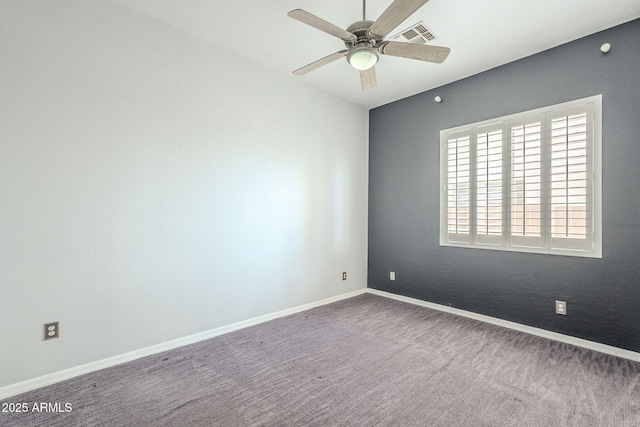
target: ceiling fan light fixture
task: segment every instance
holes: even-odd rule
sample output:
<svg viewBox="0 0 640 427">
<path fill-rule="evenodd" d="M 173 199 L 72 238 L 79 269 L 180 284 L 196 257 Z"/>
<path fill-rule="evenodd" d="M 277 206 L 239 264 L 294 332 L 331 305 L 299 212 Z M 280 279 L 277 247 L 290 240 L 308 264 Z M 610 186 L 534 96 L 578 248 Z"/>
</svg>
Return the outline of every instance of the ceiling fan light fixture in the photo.
<svg viewBox="0 0 640 427">
<path fill-rule="evenodd" d="M 373 67 L 377 63 L 379 58 L 379 54 L 377 50 L 373 48 L 369 47 L 359 47 L 354 49 L 348 53 L 347 58 L 350 65 L 354 68 L 361 71 L 367 70 Z"/>
</svg>

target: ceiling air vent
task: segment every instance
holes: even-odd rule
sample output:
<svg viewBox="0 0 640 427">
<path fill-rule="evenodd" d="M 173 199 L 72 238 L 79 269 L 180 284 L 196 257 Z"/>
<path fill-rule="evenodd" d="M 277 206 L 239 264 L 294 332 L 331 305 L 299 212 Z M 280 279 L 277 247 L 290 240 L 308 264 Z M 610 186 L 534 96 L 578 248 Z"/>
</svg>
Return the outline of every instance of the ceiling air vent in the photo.
<svg viewBox="0 0 640 427">
<path fill-rule="evenodd" d="M 421 22 L 420 22 L 404 30 L 389 39 L 393 41 L 404 42 L 419 44 L 425 44 L 436 38 L 436 35 Z"/>
</svg>

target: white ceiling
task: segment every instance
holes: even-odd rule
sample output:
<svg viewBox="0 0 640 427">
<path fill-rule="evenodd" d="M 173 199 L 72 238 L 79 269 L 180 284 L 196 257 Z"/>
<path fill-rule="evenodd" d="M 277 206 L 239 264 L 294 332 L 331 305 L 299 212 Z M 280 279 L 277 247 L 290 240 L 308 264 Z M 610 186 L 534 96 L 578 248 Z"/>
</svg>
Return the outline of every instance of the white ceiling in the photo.
<svg viewBox="0 0 640 427">
<path fill-rule="evenodd" d="M 361 91 L 358 72 L 350 67 L 345 60 L 339 60 L 300 77 L 290 74 L 293 70 L 344 48 L 344 43 L 340 40 L 288 17 L 286 12 L 299 7 L 342 28 L 362 19 L 362 0 L 114 0 L 119 3 L 241 55 L 317 88 L 367 108 L 372 108 L 431 89 L 640 17 L 640 0 L 469 0 L 431 0 L 390 34 L 392 35 L 422 20 L 438 37 L 431 44 L 450 47 L 452 52 L 442 65 L 383 55 L 377 66 L 378 88 L 365 92 Z M 367 5 L 367 19 L 375 20 L 393 0 L 368 0 Z"/>
</svg>

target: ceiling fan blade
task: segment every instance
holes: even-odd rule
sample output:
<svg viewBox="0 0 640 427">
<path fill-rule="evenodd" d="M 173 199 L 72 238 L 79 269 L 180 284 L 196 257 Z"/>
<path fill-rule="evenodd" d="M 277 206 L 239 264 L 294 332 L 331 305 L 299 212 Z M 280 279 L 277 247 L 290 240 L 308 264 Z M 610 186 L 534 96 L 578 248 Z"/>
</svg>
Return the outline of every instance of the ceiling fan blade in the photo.
<svg viewBox="0 0 640 427">
<path fill-rule="evenodd" d="M 360 71 L 361 86 L 363 91 L 374 89 L 377 85 L 377 79 L 376 75 L 375 66 L 368 69 L 369 70 Z"/>
<path fill-rule="evenodd" d="M 293 74 L 298 75 L 303 75 L 320 67 L 330 63 L 347 55 L 348 50 L 343 50 L 338 52 L 337 52 L 323 58 L 294 71 L 293 70 Z"/>
<path fill-rule="evenodd" d="M 296 9 L 289 12 L 288 15 L 292 18 L 311 26 L 345 41 L 356 41 L 357 37 L 353 34 L 314 15 L 301 9 Z"/>
<path fill-rule="evenodd" d="M 445 47 L 399 42 L 383 42 L 379 50 L 382 54 L 419 60 L 436 63 L 441 63 L 446 59 L 450 52 L 449 48 Z"/>
<path fill-rule="evenodd" d="M 406 19 L 414 13 L 421 7 L 429 1 L 427 0 L 395 0 L 371 26 L 369 32 L 377 38 L 381 39 L 388 35 L 391 31 L 399 25 Z"/>
</svg>

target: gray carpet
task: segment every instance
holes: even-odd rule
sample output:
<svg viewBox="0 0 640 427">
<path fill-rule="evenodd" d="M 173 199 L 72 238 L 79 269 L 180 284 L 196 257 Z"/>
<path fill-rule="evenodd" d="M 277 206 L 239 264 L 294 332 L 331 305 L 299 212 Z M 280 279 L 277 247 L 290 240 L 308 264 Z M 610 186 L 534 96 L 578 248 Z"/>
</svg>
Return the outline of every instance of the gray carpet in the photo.
<svg viewBox="0 0 640 427">
<path fill-rule="evenodd" d="M 73 404 L 71 413 L 0 414 L 0 426 L 413 426 L 629 426 L 640 427 L 640 363 L 634 362 L 369 294 L 352 298 L 194 344 L 86 375 L 5 400 L 4 402 L 53 402 Z"/>
</svg>

